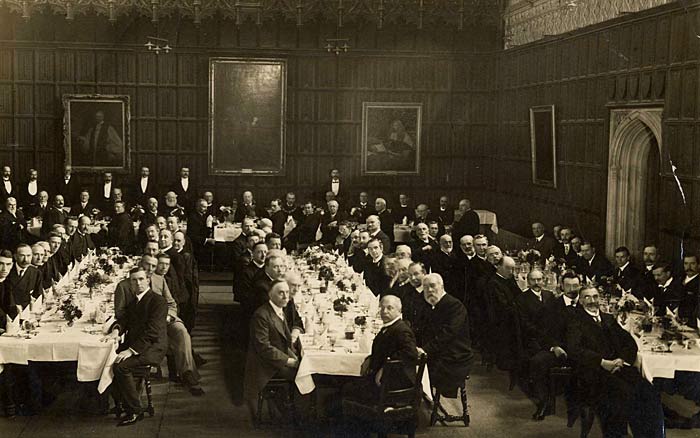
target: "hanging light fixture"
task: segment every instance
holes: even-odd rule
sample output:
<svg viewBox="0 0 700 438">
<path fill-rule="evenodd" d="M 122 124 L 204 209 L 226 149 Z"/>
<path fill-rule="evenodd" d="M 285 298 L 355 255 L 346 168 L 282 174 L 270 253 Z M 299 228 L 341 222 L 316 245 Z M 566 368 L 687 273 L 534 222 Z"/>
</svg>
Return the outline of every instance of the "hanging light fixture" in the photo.
<svg viewBox="0 0 700 438">
<path fill-rule="evenodd" d="M 149 51 L 153 51 L 156 55 L 160 55 L 161 51 L 167 54 L 173 50 L 169 43 L 167 39 L 160 38 L 152 36 L 147 36 L 147 41 L 144 45 Z"/>
</svg>

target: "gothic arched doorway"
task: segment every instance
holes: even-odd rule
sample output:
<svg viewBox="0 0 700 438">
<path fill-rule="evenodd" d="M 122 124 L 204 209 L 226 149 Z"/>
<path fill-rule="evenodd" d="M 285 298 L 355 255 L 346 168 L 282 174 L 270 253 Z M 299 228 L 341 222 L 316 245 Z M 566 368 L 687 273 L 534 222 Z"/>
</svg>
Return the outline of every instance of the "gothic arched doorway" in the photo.
<svg viewBox="0 0 700 438">
<path fill-rule="evenodd" d="M 628 246 L 632 254 L 639 256 L 647 239 L 657 225 L 647 222 L 655 220 L 651 210 L 657 210 L 654 194 L 658 192 L 658 178 L 653 172 L 658 172 L 659 163 L 649 163 L 649 159 L 660 160 L 662 144 L 661 128 L 662 124 L 662 108 L 612 109 L 610 121 L 610 136 L 608 170 L 608 189 L 606 223 L 606 255 L 612 256 L 615 248 L 622 245 Z"/>
</svg>

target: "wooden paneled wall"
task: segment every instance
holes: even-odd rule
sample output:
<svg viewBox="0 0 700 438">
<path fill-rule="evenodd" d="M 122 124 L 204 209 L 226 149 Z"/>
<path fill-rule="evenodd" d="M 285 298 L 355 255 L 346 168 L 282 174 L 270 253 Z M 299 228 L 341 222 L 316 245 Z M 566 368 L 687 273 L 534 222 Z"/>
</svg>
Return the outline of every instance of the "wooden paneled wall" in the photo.
<svg viewBox="0 0 700 438">
<path fill-rule="evenodd" d="M 669 253 L 679 231 L 690 225 L 689 238 L 696 244 L 700 235 L 700 146 L 698 132 L 700 117 L 698 105 L 700 41 L 696 35 L 699 17 L 697 7 L 686 10 L 677 5 L 632 15 L 563 37 L 503 52 L 497 55 L 499 83 L 497 90 L 497 134 L 485 166 L 485 190 L 493 194 L 491 209 L 498 212 L 499 222 L 504 227 L 529 236 L 530 223 L 540 219 L 550 227 L 557 223 L 568 224 L 604 248 L 607 191 L 610 109 L 615 107 L 664 105 L 659 203 L 661 234 L 658 241 Z M 558 171 L 558 189 L 535 186 L 531 182 L 529 107 L 546 104 L 556 104 Z M 669 159 L 674 163 L 688 203 L 685 208 L 672 173 Z"/>
<path fill-rule="evenodd" d="M 416 30 L 414 26 L 395 26 L 379 31 L 371 24 L 344 27 L 340 35 L 351 37 L 351 52 L 337 56 L 324 51 L 325 38 L 337 36 L 335 25 L 310 25 L 299 28 L 292 23 L 261 26 L 245 23 L 237 29 L 231 21 L 212 19 L 197 27 L 187 20 L 169 19 L 154 24 L 144 18 L 121 19 L 113 26 L 101 17 L 77 17 L 72 23 L 59 16 L 37 15 L 27 22 L 0 9 L 0 114 L 0 163 L 10 163 L 22 179 L 30 167 L 37 167 L 42 178 L 59 176 L 63 160 L 61 95 L 65 93 L 129 94 L 132 102 L 132 175 L 147 165 L 163 190 L 176 178 L 179 167 L 187 165 L 201 189 L 213 189 L 220 200 L 228 200 L 247 189 L 253 189 L 258 199 L 265 202 L 292 189 L 302 198 L 317 191 L 331 168 L 338 167 L 356 191 L 368 189 L 393 201 L 400 191 L 407 191 L 415 198 L 437 202 L 440 193 L 478 198 L 482 186 L 484 149 L 495 127 L 495 105 L 492 100 L 496 70 L 496 58 L 471 54 L 496 49 L 498 42 L 496 29 L 477 28 L 462 32 L 445 29 Z M 207 175 L 208 61 L 209 56 L 249 56 L 280 56 L 288 59 L 287 164 L 285 176 L 216 177 Z M 362 101 L 407 101 L 424 103 L 422 168 L 420 176 L 360 176 L 360 149 Z M 168 38 L 175 49 L 173 54 L 156 56 L 143 47 L 147 34 Z M 96 176 L 81 175 L 83 183 L 92 183 Z"/>
</svg>

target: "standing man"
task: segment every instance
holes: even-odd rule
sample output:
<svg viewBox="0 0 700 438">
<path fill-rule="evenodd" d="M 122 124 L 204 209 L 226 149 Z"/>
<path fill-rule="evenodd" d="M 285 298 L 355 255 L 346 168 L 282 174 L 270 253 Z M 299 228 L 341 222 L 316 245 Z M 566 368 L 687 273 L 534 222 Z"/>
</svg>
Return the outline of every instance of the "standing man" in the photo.
<svg viewBox="0 0 700 438">
<path fill-rule="evenodd" d="M 30 169 L 29 172 L 28 180 L 23 183 L 20 189 L 20 202 L 24 212 L 27 213 L 31 212 L 37 205 L 39 201 L 39 193 L 44 189 L 42 185 L 39 184 L 38 177 L 38 171 L 34 169 Z"/>
<path fill-rule="evenodd" d="M 387 204 L 385 198 L 377 198 L 375 201 L 375 207 L 378 217 L 380 221 L 380 227 L 383 233 L 388 237 L 391 245 L 384 250 L 388 253 L 394 248 L 394 243 L 395 239 L 394 232 L 394 224 L 395 222 L 392 214 L 387 208 Z"/>
<path fill-rule="evenodd" d="M 132 188 L 131 199 L 132 203 L 140 205 L 145 209 L 147 206 L 150 198 L 158 199 L 156 184 L 150 178 L 150 168 L 143 166 L 140 171 L 140 176 L 137 180 Z"/>
<path fill-rule="evenodd" d="M 113 191 L 114 185 L 113 180 L 113 176 L 111 172 L 104 172 L 103 177 L 103 181 L 96 189 L 97 206 L 101 211 L 106 212 L 110 209 L 114 200 L 113 197 Z"/>
<path fill-rule="evenodd" d="M 8 197 L 17 197 L 17 193 L 18 191 L 12 179 L 12 172 L 10 166 L 3 166 L 2 171 L 2 178 L 0 182 L 0 204 L 4 204 Z"/>
<path fill-rule="evenodd" d="M 55 187 L 56 194 L 63 196 L 65 203 L 72 205 L 77 202 L 80 189 L 79 183 L 76 178 L 72 174 L 71 166 L 65 166 L 64 169 L 63 176 L 57 183 Z"/>
<path fill-rule="evenodd" d="M 346 189 L 346 185 L 343 181 L 341 184 L 341 175 L 339 169 L 332 169 L 329 174 L 329 180 L 321 188 L 318 199 L 323 201 L 324 196 L 327 192 L 331 192 L 340 205 L 346 198 L 347 191 Z"/>
<path fill-rule="evenodd" d="M 187 211 L 191 209 L 194 203 L 195 198 L 197 195 L 197 191 L 189 177 L 190 175 L 190 171 L 189 167 L 182 167 L 180 170 L 180 175 L 177 181 L 172 184 L 171 190 L 176 196 L 177 200 L 182 207 Z"/>
<path fill-rule="evenodd" d="M 470 200 L 466 199 L 459 200 L 457 215 L 459 216 L 454 222 L 452 232 L 453 240 L 461 239 L 462 236 L 467 235 L 475 236 L 480 234 L 480 220 L 476 211 L 472 210 Z"/>
<path fill-rule="evenodd" d="M 446 225 L 452 224 L 454 221 L 454 209 L 450 206 L 449 201 L 447 196 L 444 195 L 439 198 L 439 206 L 437 212 L 437 216 L 439 219 L 439 223 Z"/>
<path fill-rule="evenodd" d="M 530 248 L 540 252 L 541 256 L 541 260 L 545 260 L 551 256 L 555 251 L 556 247 L 560 245 L 555 239 L 545 235 L 545 226 L 541 223 L 537 222 L 532 224 L 533 239 L 529 243 Z"/>
<path fill-rule="evenodd" d="M 205 246 L 208 244 L 214 244 L 213 236 L 212 238 L 214 217 L 208 211 L 207 202 L 203 199 L 198 199 L 195 204 L 195 209 L 190 213 L 187 225 L 187 234 L 191 241 L 193 246 L 194 256 L 200 264 L 204 263 L 206 255 Z"/>
</svg>

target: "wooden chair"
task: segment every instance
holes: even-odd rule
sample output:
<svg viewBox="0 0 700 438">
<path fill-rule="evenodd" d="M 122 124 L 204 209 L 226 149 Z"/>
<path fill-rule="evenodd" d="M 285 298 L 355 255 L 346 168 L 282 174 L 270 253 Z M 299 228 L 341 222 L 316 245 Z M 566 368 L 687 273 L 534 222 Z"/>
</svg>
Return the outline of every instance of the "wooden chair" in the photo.
<svg viewBox="0 0 700 438">
<path fill-rule="evenodd" d="M 277 378 L 272 378 L 267 384 L 258 394 L 257 403 L 257 410 L 254 414 L 253 422 L 256 429 L 266 425 L 274 424 L 273 411 L 270 401 L 279 397 L 281 392 L 286 392 L 286 399 L 291 409 L 292 418 L 295 419 L 296 415 L 294 401 L 294 382 L 290 380 Z M 265 402 L 267 402 L 268 414 L 268 419 L 266 422 L 263 417 L 263 410 Z"/>
<path fill-rule="evenodd" d="M 437 388 L 433 388 L 433 404 L 430 421 L 430 425 L 433 426 L 440 422 L 441 424 L 446 426 L 448 422 L 462 421 L 465 427 L 468 427 L 470 423 L 470 417 L 468 409 L 468 398 L 466 386 L 466 382 L 470 379 L 468 375 L 464 382 L 458 387 L 458 391 L 462 406 L 462 415 L 450 415 L 447 411 L 440 403 L 441 395 Z"/>
<path fill-rule="evenodd" d="M 556 412 L 556 397 L 564 392 L 564 389 L 568 386 L 575 385 L 574 379 L 573 368 L 568 366 L 554 367 L 550 369 L 549 394 L 549 405 L 553 416 Z M 580 410 L 580 438 L 587 438 L 593 425 L 595 418 L 595 413 L 592 407 L 581 401 Z"/>
<path fill-rule="evenodd" d="M 139 367 L 134 369 L 133 374 L 134 378 L 142 379 L 146 392 L 147 400 L 147 406 L 145 412 L 149 414 L 150 417 L 153 417 L 155 413 L 153 402 L 152 394 L 151 377 L 151 365 Z M 117 417 L 120 417 L 123 412 L 122 406 L 117 402 L 114 410 Z"/>
<path fill-rule="evenodd" d="M 403 372 L 405 365 L 401 360 L 388 360 L 384 365 L 383 377 L 380 387 L 380 398 L 375 404 L 345 398 L 342 403 L 343 417 L 357 421 L 377 432 L 379 437 L 385 437 L 389 432 L 405 434 L 410 438 L 415 437 L 418 412 L 422 398 L 422 380 L 427 360 L 427 355 L 421 354 L 418 359 L 415 383 L 410 386 L 394 387 L 387 376 L 396 375 Z"/>
</svg>

